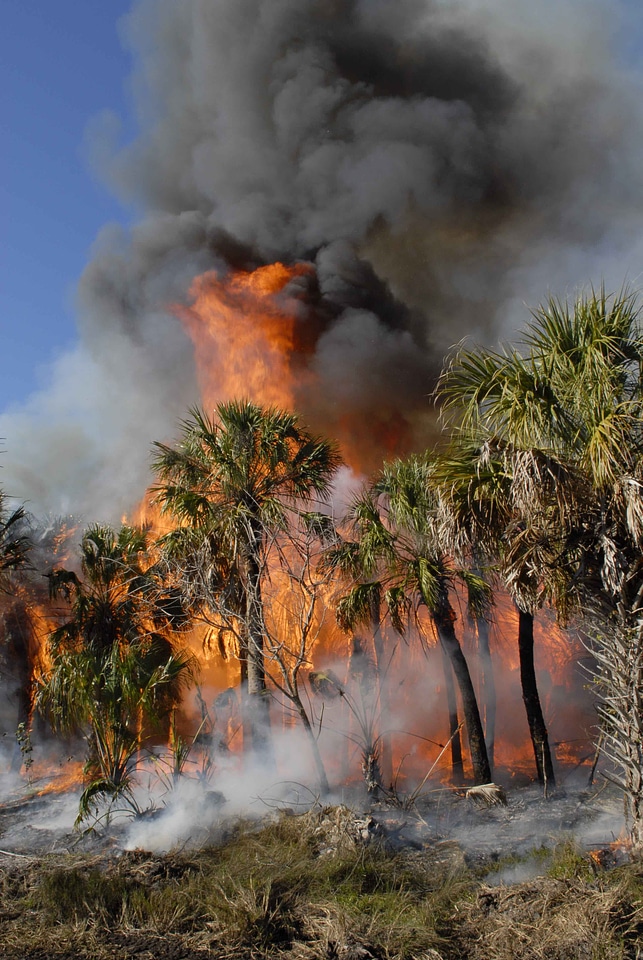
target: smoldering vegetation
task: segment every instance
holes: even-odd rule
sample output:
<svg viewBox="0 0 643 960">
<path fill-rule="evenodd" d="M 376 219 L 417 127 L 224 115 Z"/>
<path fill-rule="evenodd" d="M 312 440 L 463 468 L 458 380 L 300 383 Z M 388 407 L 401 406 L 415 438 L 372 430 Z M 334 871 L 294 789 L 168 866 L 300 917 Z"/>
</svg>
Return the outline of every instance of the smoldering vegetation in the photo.
<svg viewBox="0 0 643 960">
<path fill-rule="evenodd" d="M 197 398 L 192 346 L 169 305 L 188 302 L 192 279 L 208 270 L 248 269 L 278 259 L 311 263 L 315 283 L 301 295 L 302 363 L 313 375 L 295 401 L 314 428 L 341 438 L 346 413 L 367 429 L 376 420 L 398 435 L 398 450 L 416 448 L 432 431 L 424 410 L 444 349 L 467 334 L 490 342 L 523 324 L 523 303 L 591 281 L 620 284 L 624 275 L 638 276 L 640 255 L 641 141 L 640 82 L 618 53 L 619 5 L 571 0 L 534 7 L 526 2 L 409 0 L 399 3 L 312 0 L 137 2 L 121 28 L 135 60 L 132 87 L 140 133 L 131 143 L 120 143 L 117 117 L 97 117 L 87 136 L 94 166 L 134 213 L 132 227 L 107 226 L 98 238 L 78 291 L 79 344 L 52 366 L 50 386 L 0 418 L 0 432 L 7 440 L 3 479 L 9 493 L 28 498 L 35 512 L 74 513 L 113 521 L 138 501 L 149 480 L 147 450 L 152 439 L 171 435 L 174 423 Z M 381 439 L 372 436 L 370 458 L 360 451 L 368 470 L 378 463 Z"/>
<path fill-rule="evenodd" d="M 156 958 L 295 958 L 305 960 L 369 958 L 451 960 L 575 960 L 579 957 L 636 958 L 643 931 L 643 877 L 640 866 L 624 865 L 609 869 L 571 842 L 562 842 L 549 851 L 531 851 L 527 860 L 540 862 L 539 876 L 510 886 L 495 881 L 506 869 L 519 867 L 520 857 L 513 856 L 487 861 L 466 856 L 455 844 L 435 841 L 402 850 L 383 835 L 370 834 L 364 822 L 342 806 L 311 811 L 303 815 L 275 814 L 254 828 L 246 822 L 231 827 L 217 846 L 159 856 L 138 850 L 123 854 L 53 853 L 44 860 L 0 854 L 2 956 L 24 960 L 81 957 Z"/>
</svg>

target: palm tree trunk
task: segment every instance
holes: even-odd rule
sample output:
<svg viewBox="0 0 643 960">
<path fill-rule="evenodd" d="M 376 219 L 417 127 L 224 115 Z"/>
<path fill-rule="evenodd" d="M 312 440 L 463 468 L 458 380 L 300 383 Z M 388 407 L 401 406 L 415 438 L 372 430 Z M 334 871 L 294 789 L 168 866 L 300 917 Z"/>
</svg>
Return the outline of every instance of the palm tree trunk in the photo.
<svg viewBox="0 0 643 960">
<path fill-rule="evenodd" d="M 328 796 L 330 789 L 318 742 L 306 711 L 302 702 L 298 694 L 291 695 L 291 699 L 297 710 L 309 740 L 319 780 L 320 798 L 322 799 Z"/>
<path fill-rule="evenodd" d="M 455 613 L 447 597 L 431 612 L 441 643 L 449 658 L 460 691 L 475 783 L 477 784 L 486 783 L 491 780 L 491 773 L 477 700 L 467 663 L 454 629 Z"/>
<path fill-rule="evenodd" d="M 497 704 L 495 682 L 490 646 L 490 622 L 484 615 L 477 615 L 474 619 L 478 644 L 478 652 L 481 669 L 481 695 L 484 718 L 485 739 L 490 767 L 493 775 L 495 759 L 495 743 L 496 709 Z M 473 572 L 479 577 L 483 578 L 483 565 L 479 549 L 474 546 L 473 551 L 474 568 Z"/>
<path fill-rule="evenodd" d="M 450 658 L 444 645 L 441 640 L 440 647 L 441 647 L 449 723 L 449 731 L 451 751 L 452 782 L 459 784 L 464 782 L 464 773 L 461 740 L 453 671 Z"/>
<path fill-rule="evenodd" d="M 519 618 L 519 629 L 518 638 L 522 695 L 525 706 L 535 757 L 538 781 L 546 786 L 556 784 L 546 725 L 544 719 L 537 686 L 534 657 L 534 615 L 518 608 Z"/>
<path fill-rule="evenodd" d="M 381 625 L 380 596 L 375 596 L 371 605 L 371 619 L 379 695 L 380 713 L 379 719 L 380 735 L 380 766 L 382 781 L 386 787 L 390 787 L 393 779 L 392 754 L 390 727 L 390 711 L 387 669 Z"/>
<path fill-rule="evenodd" d="M 250 711 L 248 699 L 248 642 L 246 637 L 241 636 L 239 643 L 239 702 L 241 706 L 241 724 L 244 749 L 252 744 L 252 726 L 250 720 Z"/>
<path fill-rule="evenodd" d="M 261 592 L 261 581 L 260 566 L 255 556 L 249 556 L 247 564 L 246 605 L 247 658 L 247 695 L 245 705 L 252 748 L 261 760 L 270 760 L 272 756 L 270 729 L 270 705 L 266 687 L 266 679 L 264 659 L 264 631 Z"/>
<path fill-rule="evenodd" d="M 484 721 L 485 739 L 490 768 L 493 773 L 495 748 L 496 698 L 495 682 L 489 642 L 489 622 L 483 617 L 478 617 L 475 622 L 476 626 L 482 675 L 482 699 L 484 714 Z"/>
</svg>

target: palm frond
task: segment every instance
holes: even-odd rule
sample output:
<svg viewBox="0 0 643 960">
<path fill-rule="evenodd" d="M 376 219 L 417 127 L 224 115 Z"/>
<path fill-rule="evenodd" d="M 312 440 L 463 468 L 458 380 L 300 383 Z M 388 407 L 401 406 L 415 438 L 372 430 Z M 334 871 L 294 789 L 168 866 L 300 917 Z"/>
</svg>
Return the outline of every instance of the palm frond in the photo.
<svg viewBox="0 0 643 960">
<path fill-rule="evenodd" d="M 344 596 L 337 602 L 336 617 L 338 623 L 343 630 L 350 631 L 360 624 L 372 624 L 374 607 L 378 607 L 382 591 L 382 584 L 378 581 L 357 584 Z"/>
</svg>

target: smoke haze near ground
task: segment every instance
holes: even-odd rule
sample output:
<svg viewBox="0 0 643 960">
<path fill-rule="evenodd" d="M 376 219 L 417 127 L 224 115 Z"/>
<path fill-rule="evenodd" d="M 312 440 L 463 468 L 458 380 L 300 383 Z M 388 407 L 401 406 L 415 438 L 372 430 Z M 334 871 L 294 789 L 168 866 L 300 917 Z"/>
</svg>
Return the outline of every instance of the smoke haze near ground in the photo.
<svg viewBox="0 0 643 960">
<path fill-rule="evenodd" d="M 313 427 L 333 434 L 346 408 L 356 412 L 365 429 L 375 408 L 408 435 L 410 444 L 421 442 L 430 389 L 445 349 L 463 336 L 492 341 L 525 325 L 527 309 L 552 292 L 565 295 L 581 284 L 637 282 L 641 250 L 640 79 L 625 70 L 616 50 L 619 5 L 595 0 L 505 4 L 497 0 L 401 0 L 393 5 L 379 0 L 137 0 L 122 28 L 135 60 L 134 89 L 141 133 L 133 143 L 120 146 L 115 116 L 97 117 L 87 136 L 93 163 L 113 189 L 139 213 L 131 232 L 108 225 L 99 237 L 78 288 L 79 344 L 52 367 L 49 387 L 0 417 L 0 435 L 7 439 L 2 485 L 36 512 L 51 511 L 116 521 L 139 500 L 148 482 L 150 444 L 176 435 L 176 421 L 198 400 L 191 343 L 168 304 L 188 301 L 190 282 L 201 272 L 301 260 L 315 264 L 318 288 L 309 312 L 316 331 L 309 364 L 315 388 L 301 389 L 296 401 Z"/>
</svg>

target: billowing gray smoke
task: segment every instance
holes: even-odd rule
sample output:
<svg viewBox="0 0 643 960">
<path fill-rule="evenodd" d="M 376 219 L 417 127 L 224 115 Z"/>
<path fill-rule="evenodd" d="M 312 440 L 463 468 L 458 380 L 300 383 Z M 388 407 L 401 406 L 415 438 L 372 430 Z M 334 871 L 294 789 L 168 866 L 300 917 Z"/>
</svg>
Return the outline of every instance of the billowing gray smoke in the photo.
<svg viewBox="0 0 643 960">
<path fill-rule="evenodd" d="M 308 311 L 316 332 L 308 363 L 317 376 L 315 389 L 298 397 L 301 411 L 314 427 L 334 435 L 347 410 L 359 412 L 365 435 L 374 415 L 419 440 L 433 376 L 445 347 L 466 334 L 489 340 L 526 322 L 526 309 L 552 292 L 565 295 L 577 284 L 636 280 L 641 245 L 641 114 L 638 80 L 625 73 L 613 48 L 610 22 L 619 8 L 593 0 L 356 0 L 137 0 L 123 29 L 136 57 L 135 87 L 142 132 L 125 148 L 108 143 L 113 117 L 92 131 L 93 153 L 110 185 L 144 214 L 129 234 L 108 226 L 100 237 L 79 289 L 80 345 L 57 364 L 50 389 L 0 421 L 7 443 L 3 479 L 7 491 L 30 499 L 32 507 L 115 519 L 139 498 L 147 483 L 150 442 L 173 435 L 175 421 L 196 398 L 191 344 L 167 304 L 186 299 L 191 278 L 207 269 L 306 259 L 316 265 L 318 289 Z"/>
</svg>

